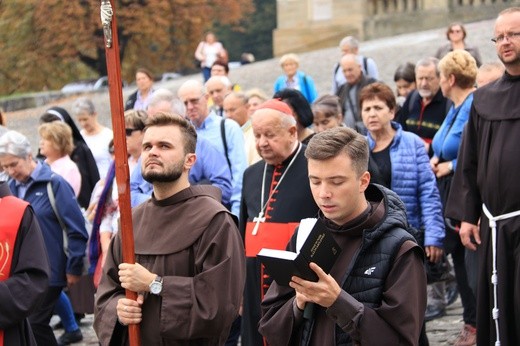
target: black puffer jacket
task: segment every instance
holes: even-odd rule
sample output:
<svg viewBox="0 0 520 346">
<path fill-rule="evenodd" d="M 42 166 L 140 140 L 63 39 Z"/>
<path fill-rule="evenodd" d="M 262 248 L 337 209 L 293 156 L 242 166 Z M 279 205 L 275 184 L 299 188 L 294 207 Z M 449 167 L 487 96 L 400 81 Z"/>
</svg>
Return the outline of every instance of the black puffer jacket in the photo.
<svg viewBox="0 0 520 346">
<path fill-rule="evenodd" d="M 380 185 L 372 184 L 367 189 L 365 194 L 368 201 L 375 202 L 383 201 L 385 209 L 385 214 L 380 223 L 373 230 L 364 230 L 361 248 L 352 259 L 350 267 L 346 271 L 340 283 L 343 289 L 360 302 L 369 307 L 374 308 L 381 305 L 383 291 L 386 279 L 396 256 L 404 242 L 408 240 L 415 241 L 415 236 L 409 230 L 404 204 L 394 192 Z M 302 332 L 302 345 L 307 345 L 312 334 L 313 319 L 305 321 Z M 351 345 L 352 341 L 349 335 L 336 326 L 336 345 Z"/>
</svg>

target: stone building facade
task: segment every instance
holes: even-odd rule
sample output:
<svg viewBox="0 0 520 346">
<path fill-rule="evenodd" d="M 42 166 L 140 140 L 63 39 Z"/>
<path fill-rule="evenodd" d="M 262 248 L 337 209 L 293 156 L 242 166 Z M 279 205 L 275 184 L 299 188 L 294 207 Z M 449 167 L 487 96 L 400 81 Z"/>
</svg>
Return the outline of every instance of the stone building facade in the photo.
<svg viewBox="0 0 520 346">
<path fill-rule="evenodd" d="M 404 33 L 441 27 L 455 21 L 468 22 L 494 18 L 503 9 L 514 6 L 520 6 L 520 0 L 277 0 L 277 27 L 273 33 L 273 52 L 276 57 L 289 52 L 303 52 L 337 45 L 341 38 L 348 35 L 353 35 L 362 40 L 391 36 Z"/>
</svg>

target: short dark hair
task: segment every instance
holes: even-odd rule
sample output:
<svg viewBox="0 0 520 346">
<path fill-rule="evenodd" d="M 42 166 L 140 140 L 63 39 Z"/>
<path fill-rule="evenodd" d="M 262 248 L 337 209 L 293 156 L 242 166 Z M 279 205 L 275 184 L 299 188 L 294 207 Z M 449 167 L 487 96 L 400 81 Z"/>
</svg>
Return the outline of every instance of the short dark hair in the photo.
<svg viewBox="0 0 520 346">
<path fill-rule="evenodd" d="M 407 82 L 409 83 L 413 83 L 416 81 L 415 74 L 415 65 L 412 63 L 408 62 L 403 64 L 399 65 L 394 74 L 394 82 L 396 82 L 402 79 Z"/>
<path fill-rule="evenodd" d="M 369 150 L 367 139 L 362 135 L 350 128 L 346 127 L 336 127 L 314 135 L 309 142 L 304 156 L 308 159 L 322 161 L 334 158 L 344 151 L 352 161 L 352 166 L 356 173 L 360 176 L 368 170 Z"/>
<path fill-rule="evenodd" d="M 341 106 L 340 104 L 339 97 L 335 95 L 325 94 L 316 99 L 310 108 L 313 110 L 313 114 L 319 112 L 323 114 L 326 118 L 337 117 L 342 114 Z"/>
<path fill-rule="evenodd" d="M 153 73 L 148 69 L 144 67 L 141 67 L 137 69 L 135 74 L 140 73 L 142 73 L 146 75 L 149 79 L 153 81 L 155 79 Z"/>
<path fill-rule="evenodd" d="M 450 24 L 447 29 L 446 34 L 447 39 L 449 40 L 449 34 L 450 34 L 453 27 L 456 26 L 460 26 L 461 29 L 463 34 L 463 41 L 466 37 L 467 33 L 465 28 L 461 22 L 454 22 Z"/>
<path fill-rule="evenodd" d="M 41 115 L 39 120 L 40 124 L 53 122 L 54 121 L 62 121 L 62 119 L 58 116 L 56 114 L 48 113 L 47 112 Z"/>
<path fill-rule="evenodd" d="M 229 73 L 229 67 L 228 63 L 224 61 L 221 59 L 217 59 L 212 65 L 211 67 L 216 66 L 222 66 L 227 74 Z"/>
<path fill-rule="evenodd" d="M 190 122 L 180 115 L 171 113 L 160 112 L 152 117 L 148 117 L 146 121 L 144 131 L 146 131 L 149 127 L 158 126 L 167 126 L 171 125 L 179 127 L 184 138 L 184 148 L 185 154 L 191 153 L 195 153 L 196 148 L 197 136 L 196 131 L 194 127 Z"/>
<path fill-rule="evenodd" d="M 277 98 L 288 104 L 294 111 L 298 122 L 301 125 L 305 128 L 313 124 L 313 115 L 312 110 L 309 103 L 303 94 L 299 91 L 294 89 L 287 88 L 276 92 L 273 96 L 273 98 Z"/>
<path fill-rule="evenodd" d="M 379 99 L 385 103 L 391 110 L 396 110 L 396 100 L 394 95 L 390 87 L 385 84 L 380 82 L 375 82 L 377 83 L 372 83 L 366 86 L 360 91 L 359 98 L 359 102 L 360 108 L 362 108 L 363 102 L 368 100 Z"/>
</svg>

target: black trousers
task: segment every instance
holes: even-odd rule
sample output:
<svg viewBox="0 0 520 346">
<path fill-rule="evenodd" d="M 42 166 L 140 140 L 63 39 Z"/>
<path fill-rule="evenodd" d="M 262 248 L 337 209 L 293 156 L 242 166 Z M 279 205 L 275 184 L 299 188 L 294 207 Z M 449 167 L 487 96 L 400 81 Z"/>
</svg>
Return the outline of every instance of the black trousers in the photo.
<svg viewBox="0 0 520 346">
<path fill-rule="evenodd" d="M 40 305 L 29 317 L 29 321 L 35 338 L 38 345 L 52 346 L 57 345 L 57 342 L 52 329 L 50 326 L 50 321 L 52 317 L 55 305 L 63 288 L 51 286 L 49 287 L 45 296 Z"/>
<path fill-rule="evenodd" d="M 423 322 L 422 328 L 419 337 L 419 341 L 418 345 L 421 346 L 429 346 L 429 341 L 426 332 L 426 322 Z"/>
<path fill-rule="evenodd" d="M 476 251 L 465 249 L 465 259 L 466 269 L 468 280 L 469 285 L 475 297 L 477 297 L 478 273 L 478 250 Z"/>
<path fill-rule="evenodd" d="M 459 238 L 459 239 L 451 253 L 453 261 L 456 280 L 463 308 L 463 319 L 465 324 L 469 324 L 476 327 L 476 298 L 469 284 L 468 276 L 466 268 L 465 257 L 466 251 Z"/>
<path fill-rule="evenodd" d="M 241 316 L 238 316 L 234 321 L 231 328 L 228 338 L 226 341 L 225 346 L 237 346 L 240 337 L 241 331 Z"/>
</svg>

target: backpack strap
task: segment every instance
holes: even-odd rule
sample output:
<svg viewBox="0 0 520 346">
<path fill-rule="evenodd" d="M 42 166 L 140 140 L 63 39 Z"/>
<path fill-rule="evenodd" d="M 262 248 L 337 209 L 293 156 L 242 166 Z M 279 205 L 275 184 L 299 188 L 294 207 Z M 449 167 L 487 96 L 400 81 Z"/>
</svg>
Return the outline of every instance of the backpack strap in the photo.
<svg viewBox="0 0 520 346">
<path fill-rule="evenodd" d="M 306 75 L 304 73 L 303 78 L 303 84 L 305 92 L 305 97 L 308 101 L 310 104 L 311 102 L 310 100 L 311 96 L 307 79 Z"/>
<path fill-rule="evenodd" d="M 340 64 L 338 63 L 337 62 L 334 69 L 333 78 L 333 82 L 336 89 L 336 93 L 338 93 L 340 88 L 340 84 L 339 86 L 337 79 L 336 81 L 336 75 L 337 75 L 340 68 Z"/>
<path fill-rule="evenodd" d="M 51 179 L 47 184 L 47 192 L 51 206 L 63 232 L 63 246 L 64 252 L 67 256 L 68 258 L 68 243 L 67 228 L 65 224 L 59 214 L 56 205 L 56 201 L 55 196 L 52 185 L 52 177 Z"/>
<path fill-rule="evenodd" d="M 223 118 L 220 124 L 221 136 L 224 148 L 224 151 L 227 163 L 230 170 L 231 178 L 233 174 L 232 172 L 232 168 L 228 153 L 228 149 L 226 137 L 225 126 L 225 120 L 227 120 Z"/>
</svg>

